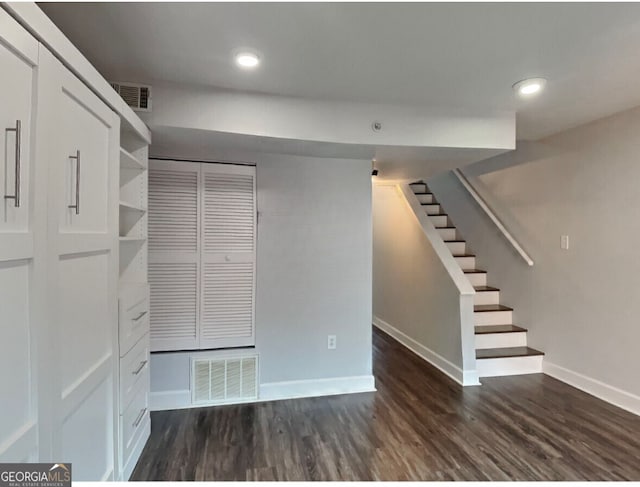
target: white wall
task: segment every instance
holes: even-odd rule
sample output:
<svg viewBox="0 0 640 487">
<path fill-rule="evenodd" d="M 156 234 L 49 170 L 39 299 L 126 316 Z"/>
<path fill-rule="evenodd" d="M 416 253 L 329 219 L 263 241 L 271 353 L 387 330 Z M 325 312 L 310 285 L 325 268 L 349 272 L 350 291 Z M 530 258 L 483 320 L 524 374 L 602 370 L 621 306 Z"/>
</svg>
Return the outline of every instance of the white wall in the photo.
<svg viewBox="0 0 640 487">
<path fill-rule="evenodd" d="M 294 395 L 318 394 L 372 388 L 371 331 L 372 242 L 370 161 L 309 158 L 268 154 L 238 154 L 233 160 L 252 161 L 257 164 L 257 193 L 259 217 L 257 245 L 256 348 L 260 355 L 260 378 L 264 397 L 279 397 L 293 390 Z M 174 391 L 164 395 L 163 404 L 174 407 L 189 387 L 189 353 L 153 354 L 151 365 L 151 388 L 157 399 L 159 392 Z M 337 334 L 337 349 L 327 350 L 328 334 Z M 206 156 L 193 150 L 179 150 L 187 157 L 201 159 Z M 289 381 L 308 381 L 304 384 L 278 384 Z M 315 381 L 327 378 L 343 378 L 338 381 Z M 210 160 L 216 155 L 208 153 Z"/>
<path fill-rule="evenodd" d="M 373 223 L 373 303 L 374 323 L 394 336 L 460 382 L 464 382 L 463 371 L 465 367 L 463 359 L 461 293 L 400 191 L 395 185 L 379 184 L 374 186 Z M 471 313 L 473 296 L 468 295 L 469 322 L 472 327 Z M 475 372 L 475 360 L 466 366 Z"/>
<path fill-rule="evenodd" d="M 458 182 L 448 173 L 429 180 L 429 185 L 479 259 L 479 266 L 489 270 L 489 284 L 499 287 L 504 304 L 514 307 L 515 323 L 528 328 L 530 345 L 545 352 L 545 370 L 640 413 L 640 355 L 637 350 L 640 339 L 640 257 L 640 228 L 638 190 L 640 175 L 640 107 L 550 137 L 509 154 L 471 166 L 468 172 L 479 176 L 477 180 L 491 195 L 491 203 L 536 263 L 530 269 L 504 240 Z M 570 250 L 560 250 L 561 235 L 570 235 Z"/>
</svg>

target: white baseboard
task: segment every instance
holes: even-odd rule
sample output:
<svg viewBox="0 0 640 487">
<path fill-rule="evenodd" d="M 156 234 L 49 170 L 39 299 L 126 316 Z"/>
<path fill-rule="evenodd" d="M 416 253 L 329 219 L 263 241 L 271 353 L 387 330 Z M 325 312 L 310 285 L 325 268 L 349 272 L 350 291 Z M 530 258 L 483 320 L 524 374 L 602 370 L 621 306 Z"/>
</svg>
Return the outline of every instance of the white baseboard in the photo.
<svg viewBox="0 0 640 487">
<path fill-rule="evenodd" d="M 543 373 L 559 380 L 618 407 L 637 415 L 640 415 L 640 397 L 594 379 L 573 371 L 549 362 L 545 359 L 543 362 Z"/>
<path fill-rule="evenodd" d="M 191 391 L 187 389 L 188 390 L 176 390 L 157 392 L 150 392 L 150 411 L 156 411 L 188 408 L 192 407 L 191 400 Z"/>
<path fill-rule="evenodd" d="M 264 383 L 259 386 L 260 392 L 259 399 L 239 402 L 244 403 L 291 399 L 368 392 L 376 392 L 374 375 L 343 377 Z M 150 410 L 155 411 L 190 408 L 195 407 L 208 407 L 201 404 L 193 405 L 191 401 L 191 390 L 175 390 L 173 391 L 151 392 L 150 397 Z"/>
<path fill-rule="evenodd" d="M 464 386 L 471 386 L 480 385 L 478 374 L 476 370 L 464 371 L 459 367 L 391 325 L 378 317 L 373 316 L 373 325 L 390 336 L 417 355 L 438 369 L 446 375 L 458 383 Z"/>
<path fill-rule="evenodd" d="M 342 377 L 291 381 L 268 383 L 264 383 L 260 385 L 260 401 L 266 401 L 334 395 L 367 392 L 375 392 L 375 380 L 373 375 Z"/>
</svg>

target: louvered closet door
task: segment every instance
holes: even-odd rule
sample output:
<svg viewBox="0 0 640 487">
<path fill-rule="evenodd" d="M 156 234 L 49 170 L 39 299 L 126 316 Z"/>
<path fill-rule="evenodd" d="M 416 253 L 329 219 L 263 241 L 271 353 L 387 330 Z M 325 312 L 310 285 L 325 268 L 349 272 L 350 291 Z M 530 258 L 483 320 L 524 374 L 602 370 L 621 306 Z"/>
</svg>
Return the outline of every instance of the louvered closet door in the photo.
<svg viewBox="0 0 640 487">
<path fill-rule="evenodd" d="M 201 309 L 200 348 L 212 348 L 250 346 L 255 344 L 254 324 L 256 225 L 255 167 L 220 164 L 202 164 L 202 199 L 201 232 L 202 238 L 201 267 Z"/>
<path fill-rule="evenodd" d="M 166 161 L 150 161 L 149 176 L 149 278 L 151 298 L 150 309 L 151 351 L 195 349 L 199 347 L 199 335 L 198 312 L 200 250 L 199 237 L 199 202 L 200 164 Z"/>
</svg>

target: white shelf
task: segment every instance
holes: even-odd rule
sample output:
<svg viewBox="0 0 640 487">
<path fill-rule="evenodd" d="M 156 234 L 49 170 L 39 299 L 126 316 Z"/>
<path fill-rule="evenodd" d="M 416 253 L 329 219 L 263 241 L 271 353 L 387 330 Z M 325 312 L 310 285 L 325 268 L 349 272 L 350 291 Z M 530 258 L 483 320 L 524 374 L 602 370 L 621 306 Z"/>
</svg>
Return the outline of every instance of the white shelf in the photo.
<svg viewBox="0 0 640 487">
<path fill-rule="evenodd" d="M 142 242 L 146 241 L 146 238 L 141 237 L 129 236 L 120 236 L 119 238 L 120 242 Z"/>
<path fill-rule="evenodd" d="M 120 163 L 122 168 L 138 170 L 142 171 L 147 169 L 145 165 L 129 152 L 123 148 L 120 148 Z"/>
<path fill-rule="evenodd" d="M 134 211 L 142 213 L 146 212 L 146 209 L 132 204 L 127 202 L 121 201 L 119 203 L 121 209 L 129 210 L 130 211 Z"/>
</svg>

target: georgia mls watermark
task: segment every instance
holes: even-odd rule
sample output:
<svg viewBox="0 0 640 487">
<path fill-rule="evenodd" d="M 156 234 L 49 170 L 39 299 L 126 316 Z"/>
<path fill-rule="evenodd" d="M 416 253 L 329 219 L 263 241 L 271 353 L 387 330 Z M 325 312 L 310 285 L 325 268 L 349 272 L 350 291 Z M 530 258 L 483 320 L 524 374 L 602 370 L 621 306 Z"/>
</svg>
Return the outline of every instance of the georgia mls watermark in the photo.
<svg viewBox="0 0 640 487">
<path fill-rule="evenodd" d="M 0 463 L 0 487 L 71 487 L 71 463 Z"/>
</svg>

